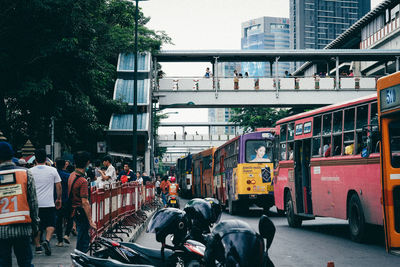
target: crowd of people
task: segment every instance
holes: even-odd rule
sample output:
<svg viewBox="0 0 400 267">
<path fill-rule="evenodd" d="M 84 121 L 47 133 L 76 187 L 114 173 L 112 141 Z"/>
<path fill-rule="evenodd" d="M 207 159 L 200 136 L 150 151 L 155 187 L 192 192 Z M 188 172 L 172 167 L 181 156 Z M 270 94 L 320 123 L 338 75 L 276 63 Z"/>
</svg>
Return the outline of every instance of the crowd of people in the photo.
<svg viewBox="0 0 400 267">
<path fill-rule="evenodd" d="M 51 256 L 51 239 L 55 232 L 57 239 L 56 246 L 62 247 L 66 244 L 70 244 L 70 234 L 78 235 L 76 249 L 86 253 L 89 248 L 89 235 L 90 229 L 96 229 L 96 225 L 92 219 L 90 199 L 90 187 L 104 188 L 106 184 L 117 182 L 125 183 L 136 180 L 139 184 L 145 184 L 153 180 L 144 172 L 133 172 L 130 167 L 130 162 L 119 164 L 121 168 L 114 168 L 111 156 L 105 156 L 102 161 L 96 159 L 95 164 L 91 164 L 91 158 L 89 152 L 79 152 L 75 154 L 73 164 L 68 160 L 57 158 L 54 163 L 48 159 L 44 149 L 37 149 L 33 166 L 27 165 L 26 161 L 15 159 L 12 146 L 6 142 L 0 142 L 0 206 L 1 210 L 0 223 L 0 266 L 11 266 L 11 252 L 13 248 L 19 266 L 31 266 L 33 255 L 31 247 L 32 242 L 35 247 L 35 253 L 40 254 L 44 252 L 47 256 Z"/>
</svg>

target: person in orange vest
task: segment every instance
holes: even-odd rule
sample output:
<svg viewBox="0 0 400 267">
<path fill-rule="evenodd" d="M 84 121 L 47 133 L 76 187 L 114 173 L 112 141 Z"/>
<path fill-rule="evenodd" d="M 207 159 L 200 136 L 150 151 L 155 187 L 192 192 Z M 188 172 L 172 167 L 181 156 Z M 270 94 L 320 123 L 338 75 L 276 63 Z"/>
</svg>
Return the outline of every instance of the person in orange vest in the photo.
<svg viewBox="0 0 400 267">
<path fill-rule="evenodd" d="M 30 242 L 32 235 L 36 235 L 39 230 L 38 202 L 35 184 L 33 176 L 31 172 L 25 168 L 18 167 L 12 162 L 13 150 L 10 144 L 6 142 L 0 142 L 0 235 L 0 266 L 12 266 L 11 252 L 13 248 L 19 266 L 31 266 L 32 256 L 33 258 Z"/>
<path fill-rule="evenodd" d="M 169 191 L 170 182 L 168 180 L 168 176 L 164 176 L 160 185 L 161 191 L 162 200 L 165 207 L 166 207 L 167 201 L 167 199 Z"/>
<path fill-rule="evenodd" d="M 169 195 L 173 195 L 178 196 L 179 186 L 176 182 L 176 179 L 173 175 L 171 178 L 171 182 L 169 188 Z"/>
</svg>

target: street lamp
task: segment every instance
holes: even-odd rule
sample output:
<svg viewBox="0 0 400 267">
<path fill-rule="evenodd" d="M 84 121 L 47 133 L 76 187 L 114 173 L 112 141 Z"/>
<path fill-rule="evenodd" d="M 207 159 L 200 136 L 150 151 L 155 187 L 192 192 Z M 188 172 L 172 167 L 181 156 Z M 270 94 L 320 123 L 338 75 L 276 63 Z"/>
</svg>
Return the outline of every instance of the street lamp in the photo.
<svg viewBox="0 0 400 267">
<path fill-rule="evenodd" d="M 133 131 L 132 129 L 133 136 L 132 141 L 133 139 L 133 147 L 132 158 L 133 162 L 132 163 L 132 167 L 135 174 L 137 170 L 137 114 L 137 93 L 138 87 L 137 89 L 138 71 L 138 58 L 137 60 L 138 52 L 138 27 L 139 11 L 138 2 L 141 1 L 147 1 L 145 0 L 135 0 L 135 18 L 134 41 L 134 83 L 133 106 Z"/>
</svg>

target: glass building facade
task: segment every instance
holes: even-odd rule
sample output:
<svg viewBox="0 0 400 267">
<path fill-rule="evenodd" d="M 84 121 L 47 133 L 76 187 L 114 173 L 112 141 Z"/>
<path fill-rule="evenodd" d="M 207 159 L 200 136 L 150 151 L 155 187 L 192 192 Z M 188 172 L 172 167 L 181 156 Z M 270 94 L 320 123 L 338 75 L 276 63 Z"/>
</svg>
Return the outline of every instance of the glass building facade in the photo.
<svg viewBox="0 0 400 267">
<path fill-rule="evenodd" d="M 290 0 L 290 40 L 292 49 L 322 49 L 339 35 L 346 30 L 365 14 L 370 11 L 370 0 Z"/>
<path fill-rule="evenodd" d="M 242 24 L 241 49 L 246 50 L 262 50 L 266 49 L 281 50 L 290 49 L 289 19 L 285 18 L 271 17 L 262 17 L 247 21 Z M 250 77 L 258 77 L 256 76 L 270 77 L 270 64 L 262 62 L 242 62 L 242 73 L 248 72 Z M 279 62 L 279 75 L 283 77 L 285 70 L 290 71 L 290 63 L 286 62 Z M 272 70 L 272 75 L 275 75 L 275 67 Z"/>
</svg>

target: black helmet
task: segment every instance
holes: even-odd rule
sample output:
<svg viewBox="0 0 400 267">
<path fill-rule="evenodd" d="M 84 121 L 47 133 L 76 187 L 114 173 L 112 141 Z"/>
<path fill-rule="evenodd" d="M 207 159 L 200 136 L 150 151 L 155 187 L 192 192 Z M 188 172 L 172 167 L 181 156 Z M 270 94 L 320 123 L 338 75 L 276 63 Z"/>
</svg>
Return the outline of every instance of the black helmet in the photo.
<svg viewBox="0 0 400 267">
<path fill-rule="evenodd" d="M 183 239 L 186 236 L 188 224 L 185 212 L 179 209 L 173 208 L 165 208 L 156 212 L 150 221 L 147 228 L 147 232 L 151 232 L 156 234 L 156 239 L 158 242 L 165 243 L 166 237 L 170 234 L 174 235 L 173 244 L 179 244 Z"/>
<path fill-rule="evenodd" d="M 205 198 L 205 200 L 209 202 L 211 204 L 212 214 L 211 223 L 214 224 L 218 222 L 219 222 L 222 212 L 222 208 L 218 200 L 214 198 Z"/>
<path fill-rule="evenodd" d="M 212 232 L 206 249 L 204 258 L 207 266 L 215 266 L 215 261 L 217 261 L 224 266 L 238 266 L 242 267 L 253 266 L 263 266 L 264 252 L 264 239 L 257 233 L 245 222 L 238 220 L 229 220 L 218 223 L 215 227 Z"/>
<path fill-rule="evenodd" d="M 212 222 L 212 211 L 211 204 L 207 201 L 203 199 L 197 198 L 193 198 L 195 199 L 190 200 L 185 206 L 184 210 L 187 214 L 190 220 L 194 220 L 192 221 L 208 227 Z"/>
</svg>

